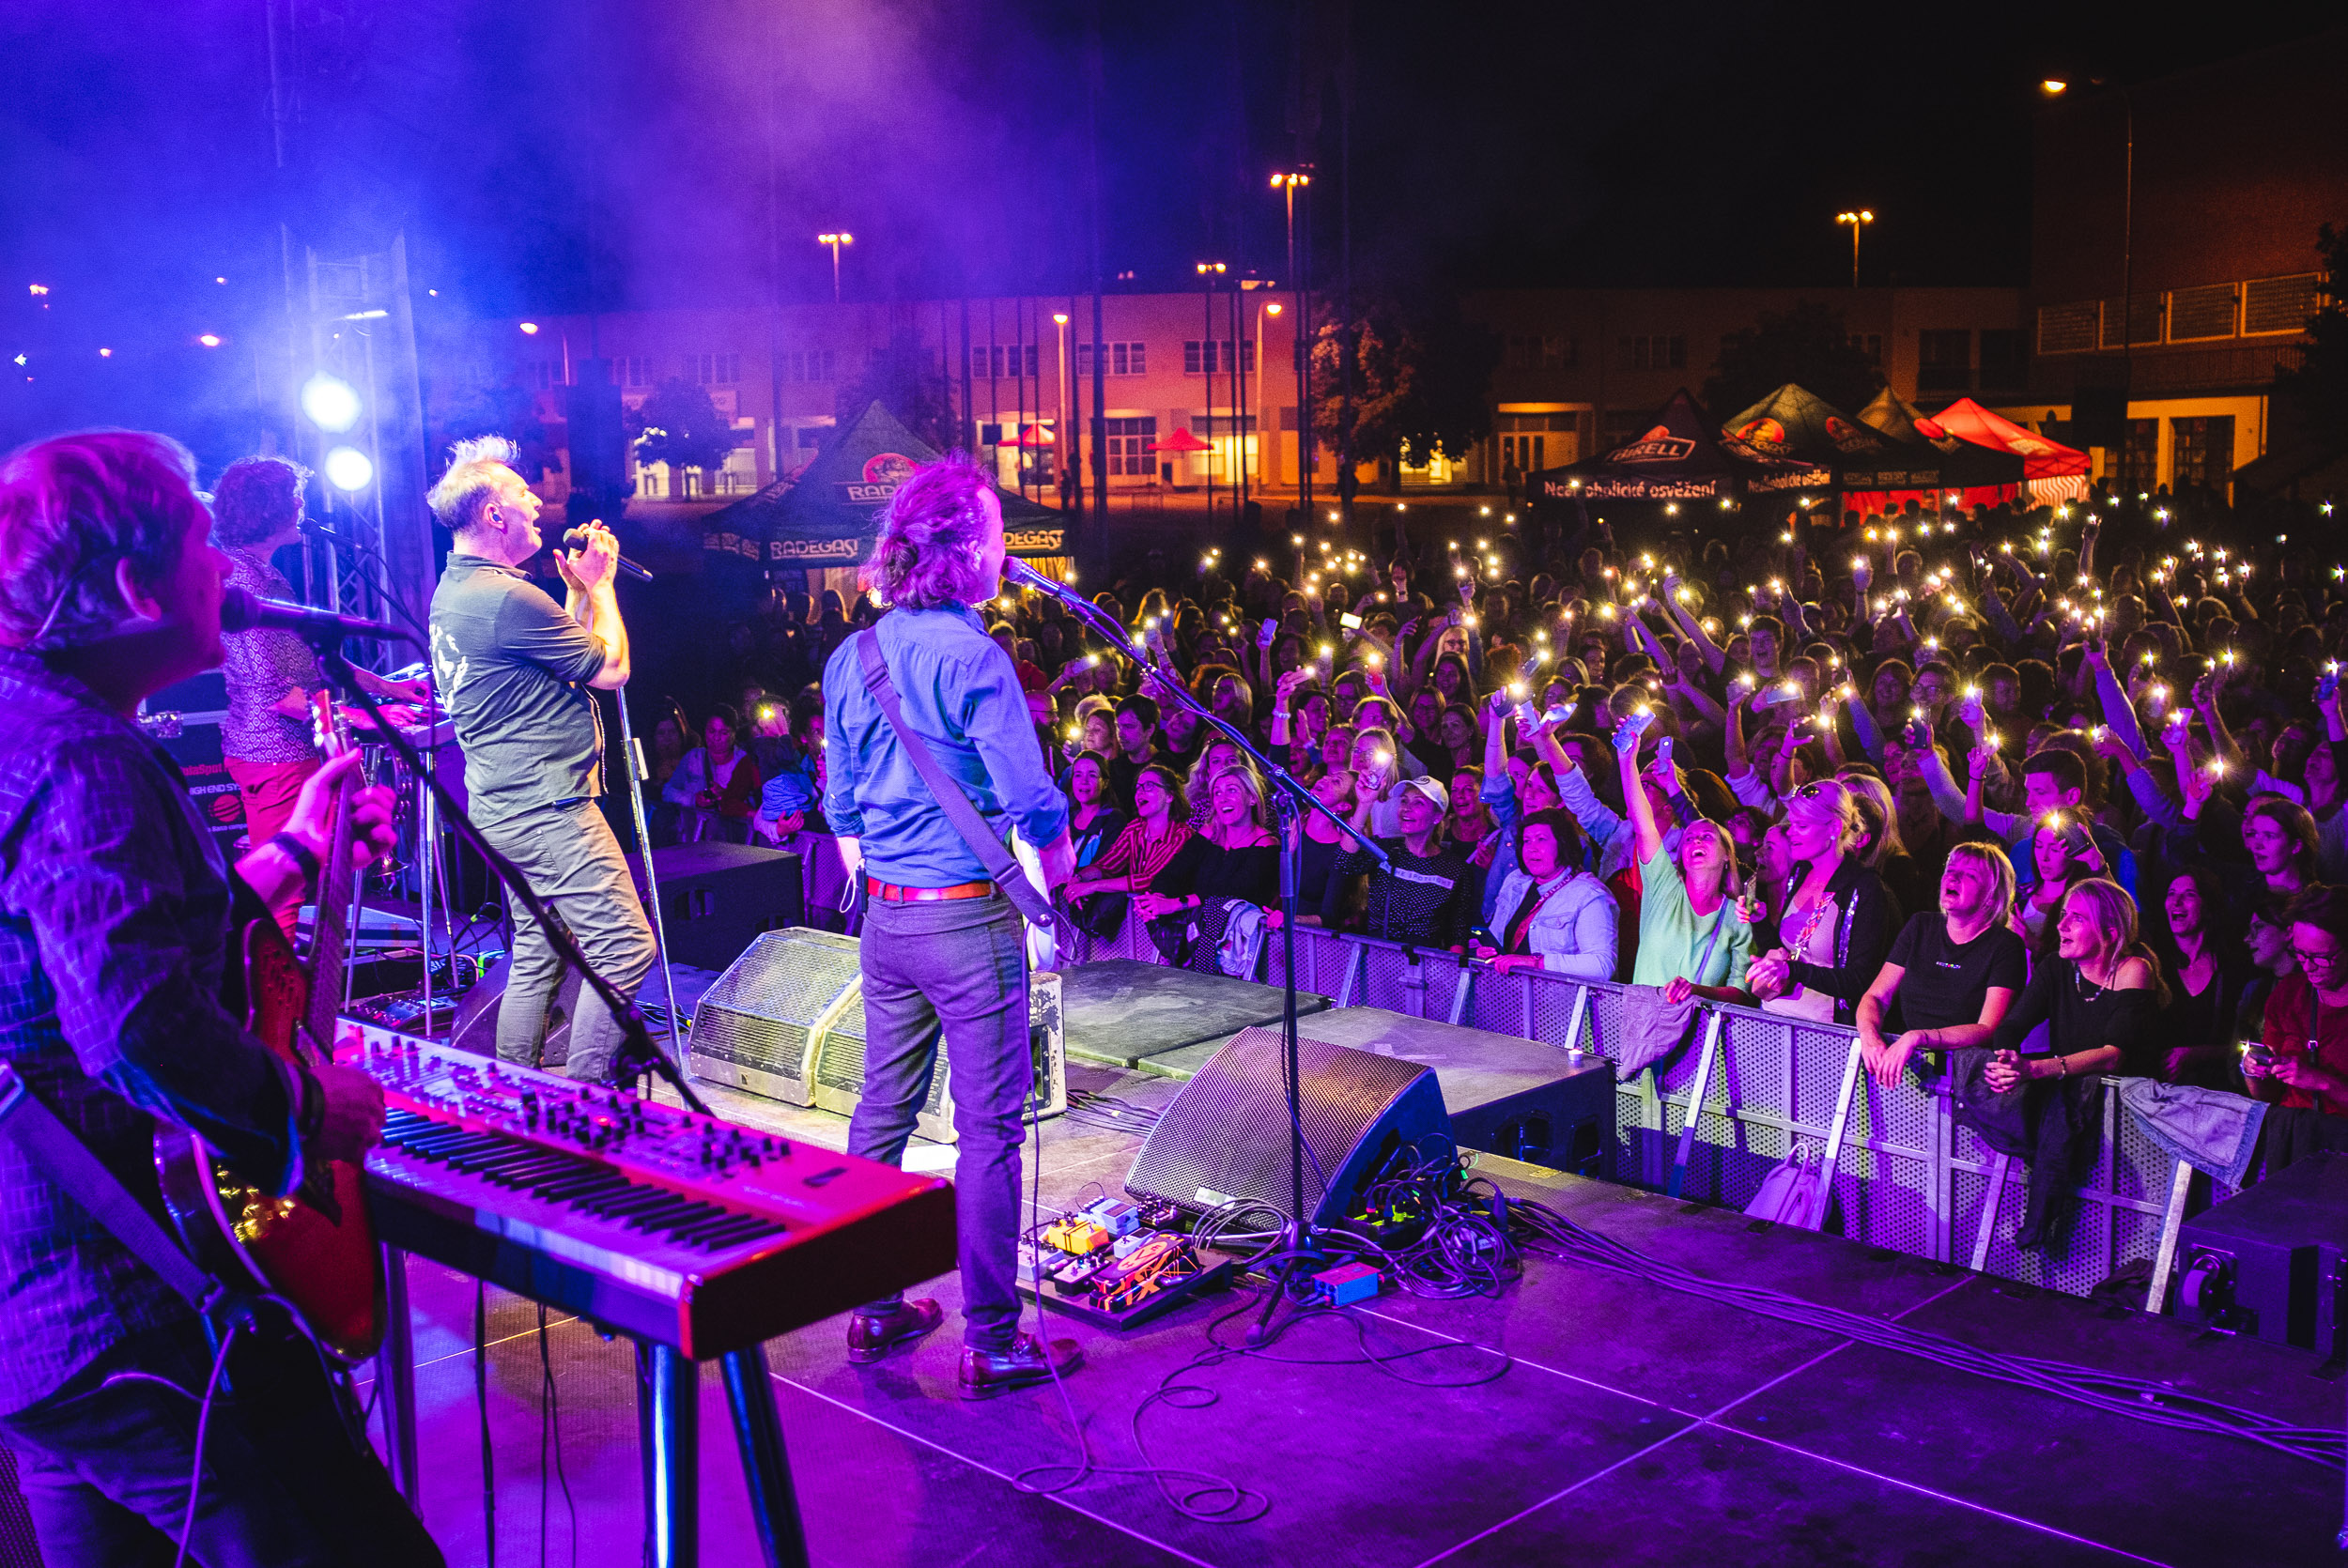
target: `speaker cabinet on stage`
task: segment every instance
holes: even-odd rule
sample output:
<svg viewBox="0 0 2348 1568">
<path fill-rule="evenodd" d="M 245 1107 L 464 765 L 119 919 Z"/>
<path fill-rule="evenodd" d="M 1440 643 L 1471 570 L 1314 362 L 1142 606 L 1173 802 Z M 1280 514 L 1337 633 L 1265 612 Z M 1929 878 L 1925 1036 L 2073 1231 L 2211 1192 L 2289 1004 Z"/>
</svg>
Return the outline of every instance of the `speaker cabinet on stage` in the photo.
<svg viewBox="0 0 2348 1568">
<path fill-rule="evenodd" d="M 1249 1199 L 1286 1214 L 1292 1195 L 1290 1128 L 1283 1086 L 1283 1038 L 1277 1027 L 1244 1029 L 1206 1063 L 1159 1116 L 1125 1181 L 1129 1195 L 1163 1199 L 1195 1215 L 1232 1199 Z M 1450 1124 L 1434 1070 L 1420 1063 L 1300 1038 L 1299 1058 L 1301 1119 L 1311 1156 L 1305 1165 L 1305 1198 L 1317 1224 L 1342 1218 L 1396 1148 L 1431 1133 L 1450 1134 Z"/>
<path fill-rule="evenodd" d="M 669 956 L 672 961 L 718 972 L 733 964 L 762 933 L 803 924 L 803 879 L 798 855 L 751 845 L 704 842 L 653 850 Z M 628 856 L 641 899 L 644 881 L 640 856 Z"/>
<path fill-rule="evenodd" d="M 1601 1057 L 1529 1039 L 1368 1007 L 1325 1010 L 1304 1021 L 1301 1029 L 1325 1042 L 1419 1063 L 1434 1070 L 1458 1145 L 1595 1178 L 1611 1177 L 1616 1122 L 1614 1064 Z"/>
<path fill-rule="evenodd" d="M 2318 1153 L 2303 1158 L 2183 1223 L 2178 1245 L 2178 1314 L 2185 1319 L 2336 1356 L 2348 1348 L 2348 1154 Z"/>
<path fill-rule="evenodd" d="M 796 927 L 758 936 L 710 989 L 694 1012 L 687 1048 L 687 1068 L 702 1079 L 798 1105 L 851 1114 L 861 1099 L 867 1035 L 857 938 Z M 1060 976 L 1047 971 L 1028 976 L 1029 1024 L 1041 1115 L 1058 1115 L 1067 1107 Z M 917 1115 L 917 1132 L 935 1142 L 954 1142 L 950 1062 L 941 1049 L 927 1097 Z"/>
</svg>

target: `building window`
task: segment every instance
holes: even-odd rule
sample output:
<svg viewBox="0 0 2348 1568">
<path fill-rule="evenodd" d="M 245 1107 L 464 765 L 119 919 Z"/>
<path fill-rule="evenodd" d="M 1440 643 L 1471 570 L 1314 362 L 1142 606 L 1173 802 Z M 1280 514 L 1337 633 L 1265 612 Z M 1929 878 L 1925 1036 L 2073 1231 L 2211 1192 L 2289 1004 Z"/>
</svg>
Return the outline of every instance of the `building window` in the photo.
<svg viewBox="0 0 2348 1568">
<path fill-rule="evenodd" d="M 2037 315 L 2038 353 L 2045 355 L 2089 352 L 2096 346 L 2100 317 L 2100 306 L 2093 300 L 2060 305 L 2040 307 Z"/>
<path fill-rule="evenodd" d="M 1154 416 L 1148 417 L 1105 419 L 1104 425 L 1110 476 L 1155 478 L 1155 456 L 1149 449 L 1155 439 L 1157 422 Z"/>
<path fill-rule="evenodd" d="M 2309 319 L 2319 309 L 2319 275 L 2309 273 L 2247 281 L 2243 288 L 2244 335 L 2306 331 Z"/>
<path fill-rule="evenodd" d="M 1881 358 L 1881 335 L 1877 333 L 1853 333 L 1848 336 L 1849 346 L 1864 353 L 1870 362 L 1879 364 Z"/>
<path fill-rule="evenodd" d="M 1104 365 L 1105 375 L 1119 377 L 1147 375 L 1146 346 L 1140 341 L 1108 343 Z M 1093 344 L 1078 344 L 1076 372 L 1080 378 L 1089 377 L 1093 371 Z"/>
<path fill-rule="evenodd" d="M 2234 334 L 2237 300 L 2234 286 L 2228 284 L 2173 291 L 2170 298 L 2170 339 L 2173 342 L 2200 341 L 2231 337 Z"/>
<path fill-rule="evenodd" d="M 1523 370 L 1570 368 L 1578 362 L 1578 346 L 1576 338 L 1566 335 L 1511 334 L 1506 341 L 1506 361 L 1508 368 Z"/>
<path fill-rule="evenodd" d="M 1198 341 L 1189 340 L 1184 342 L 1184 375 L 1227 375 L 1234 372 L 1239 361 L 1234 357 L 1234 346 L 1231 340 Z M 1254 346 L 1252 340 L 1241 339 L 1236 353 L 1244 357 L 1252 357 Z"/>
<path fill-rule="evenodd" d="M 2149 493 L 2157 486 L 2158 423 L 2157 419 L 2133 419 L 2126 421 L 2118 468 L 2119 489 L 2124 493 Z"/>
<path fill-rule="evenodd" d="M 2164 298 L 2156 293 L 2133 297 L 2131 309 L 2124 312 L 2119 298 L 2109 299 L 2102 302 L 2102 330 L 2101 346 L 2106 348 L 2122 348 L 2139 345 L 2155 345 L 2163 341 Z"/>
<path fill-rule="evenodd" d="M 1035 378 L 1039 373 L 1039 345 L 1008 345 L 974 346 L 971 351 L 971 374 L 974 380 Z M 1021 349 L 1025 349 L 1023 369 Z"/>
<path fill-rule="evenodd" d="M 1919 366 L 1917 385 L 1920 392 L 1962 392 L 1970 390 L 1971 332 L 1967 329 L 1919 331 Z"/>
<path fill-rule="evenodd" d="M 2180 495 L 2189 487 L 2204 487 L 2223 494 L 2230 483 L 2233 465 L 2234 416 L 2205 416 L 2171 420 L 2173 447 L 2172 487 Z"/>
<path fill-rule="evenodd" d="M 654 384 L 653 361 L 647 356 L 616 356 L 610 361 L 610 377 L 612 384 L 627 388 L 645 388 Z"/>
<path fill-rule="evenodd" d="M 524 385 L 543 391 L 566 385 L 563 373 L 562 361 L 542 360 L 526 362 L 523 368 Z"/>
<path fill-rule="evenodd" d="M 685 357 L 686 379 L 699 385 L 734 385 L 740 381 L 740 354 L 735 352 L 688 355 Z"/>
<path fill-rule="evenodd" d="M 1686 340 L 1684 335 L 1647 334 L 1618 338 L 1618 359 L 1622 369 L 1648 370 L 1679 369 L 1686 365 Z"/>
<path fill-rule="evenodd" d="M 811 382 L 828 382 L 835 379 L 835 351 L 830 350 L 791 351 L 783 356 L 786 380 L 796 383 Z"/>
<path fill-rule="evenodd" d="M 2025 385 L 2024 333 L 2016 329 L 1984 329 L 1980 334 L 1979 358 L 1980 381 L 1984 389 L 2013 389 Z"/>
</svg>

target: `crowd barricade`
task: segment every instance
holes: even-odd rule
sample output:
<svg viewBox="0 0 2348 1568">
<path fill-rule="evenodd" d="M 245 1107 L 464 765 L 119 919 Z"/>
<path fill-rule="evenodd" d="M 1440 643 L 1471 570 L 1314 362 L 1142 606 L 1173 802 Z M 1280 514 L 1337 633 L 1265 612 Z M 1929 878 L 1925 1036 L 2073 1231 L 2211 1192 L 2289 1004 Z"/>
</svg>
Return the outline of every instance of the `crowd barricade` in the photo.
<svg viewBox="0 0 2348 1568">
<path fill-rule="evenodd" d="M 1652 1068 L 1618 1084 L 1614 1180 L 1738 1209 L 1753 1199 L 1766 1174 L 1805 1141 L 1822 1161 L 1832 1196 L 1827 1228 L 1856 1241 L 2082 1296 L 2133 1261 L 2153 1259 L 2171 1201 L 2175 1165 L 2123 1110 L 2116 1086 L 2105 1086 L 2099 1154 L 2062 1248 L 2025 1251 L 2015 1240 L 2026 1209 L 2026 1165 L 1997 1154 L 1954 1118 L 1946 1077 L 1925 1080 L 1914 1067 L 1888 1089 L 1862 1070 L 1853 1028 L 1705 1002 L 1688 1042 Z M 1520 969 L 1504 972 L 1448 953 L 1304 926 L 1296 931 L 1297 984 L 1343 1007 L 1369 1007 L 1613 1056 L 1622 1034 L 1626 986 Z M 1114 938 L 1081 937 L 1073 961 L 1161 961 L 1141 917 L 1130 910 Z M 806 856 L 810 917 L 840 906 L 847 882 L 826 839 Z M 1283 983 L 1283 938 L 1268 930 L 1255 979 Z"/>
</svg>

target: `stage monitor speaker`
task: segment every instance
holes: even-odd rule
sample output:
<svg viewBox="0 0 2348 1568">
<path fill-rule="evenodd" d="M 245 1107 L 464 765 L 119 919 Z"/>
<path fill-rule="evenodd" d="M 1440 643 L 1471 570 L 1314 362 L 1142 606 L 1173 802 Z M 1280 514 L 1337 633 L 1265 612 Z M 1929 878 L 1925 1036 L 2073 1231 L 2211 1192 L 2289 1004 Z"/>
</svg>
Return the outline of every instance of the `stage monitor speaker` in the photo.
<svg viewBox="0 0 2348 1568">
<path fill-rule="evenodd" d="M 693 1014 L 687 1068 L 704 1080 L 790 1102 L 849 1115 L 861 1099 L 867 1035 L 857 938 L 800 927 L 762 935 L 714 984 Z M 1028 977 L 1029 1024 L 1041 1116 L 1059 1115 L 1067 1104 L 1060 976 L 1043 971 Z M 928 1094 L 917 1115 L 917 1132 L 935 1142 L 954 1142 L 950 1062 L 941 1049 Z"/>
<path fill-rule="evenodd" d="M 687 1046 L 687 1068 L 697 1076 L 795 1105 L 815 1104 L 811 1086 L 816 1040 L 857 991 L 860 981 L 857 939 L 805 928 L 792 928 L 759 935 L 704 995 L 694 1010 Z"/>
<path fill-rule="evenodd" d="M 1292 1197 L 1290 1126 L 1282 1082 L 1283 1038 L 1279 1029 L 1253 1027 L 1242 1031 L 1204 1065 L 1159 1116 L 1125 1181 L 1129 1195 L 1165 1200 L 1195 1215 L 1234 1199 L 1252 1200 L 1285 1215 Z M 1352 1209 L 1360 1193 L 1397 1148 L 1435 1132 L 1450 1137 L 1450 1123 L 1434 1071 L 1423 1064 L 1302 1038 L 1298 1042 L 1301 1118 L 1311 1157 L 1305 1165 L 1305 1199 L 1316 1225 L 1336 1222 Z"/>
<path fill-rule="evenodd" d="M 1518 1037 L 1456 1025 L 1381 1008 L 1349 1007 L 1318 1013 L 1301 1025 L 1317 1039 L 1422 1064 L 1434 1071 L 1458 1145 L 1595 1178 L 1610 1177 L 1615 1136 L 1614 1065 L 1605 1058 Z"/>
<path fill-rule="evenodd" d="M 671 961 L 719 972 L 734 964 L 762 933 L 803 924 L 803 874 L 798 855 L 756 846 L 711 841 L 655 849 L 652 861 L 657 873 L 664 931 Z M 640 856 L 628 857 L 641 898 L 643 881 Z"/>
</svg>

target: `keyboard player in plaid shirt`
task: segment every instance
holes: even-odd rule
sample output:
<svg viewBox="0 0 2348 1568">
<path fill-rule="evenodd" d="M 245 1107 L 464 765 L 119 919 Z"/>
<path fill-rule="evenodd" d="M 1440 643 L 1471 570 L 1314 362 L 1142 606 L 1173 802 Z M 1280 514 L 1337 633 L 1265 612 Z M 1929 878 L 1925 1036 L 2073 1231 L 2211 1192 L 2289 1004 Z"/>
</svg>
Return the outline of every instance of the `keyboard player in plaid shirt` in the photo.
<svg viewBox="0 0 2348 1568">
<path fill-rule="evenodd" d="M 312 876 L 324 853 L 376 853 L 392 840 L 387 792 L 356 794 L 351 846 L 325 841 L 330 794 L 353 762 L 331 763 L 304 789 L 285 832 L 251 849 L 231 873 L 168 759 L 134 723 L 143 698 L 220 662 L 219 609 L 228 561 L 207 542 L 210 524 L 186 452 L 163 437 L 107 431 L 45 440 L 0 460 L 0 1053 L 37 1097 L 161 1220 L 150 1139 L 159 1119 L 193 1129 L 252 1180 L 290 1191 L 308 1159 L 357 1159 L 380 1136 L 382 1094 L 363 1073 L 332 1066 L 289 1070 L 239 1026 L 239 986 L 224 1001 L 231 919 L 266 917 L 267 902 Z M 211 1406 L 192 1524 L 188 1524 L 197 1416 L 214 1358 L 193 1311 L 10 1139 L 0 1136 L 0 1440 L 12 1450 L 46 1561 L 84 1568 L 170 1561 L 184 1527 L 191 1560 L 228 1565 L 440 1563 L 441 1558 L 361 1438 L 353 1443 L 315 1351 L 286 1328 L 239 1337 L 227 1365 L 235 1394 Z"/>
</svg>

